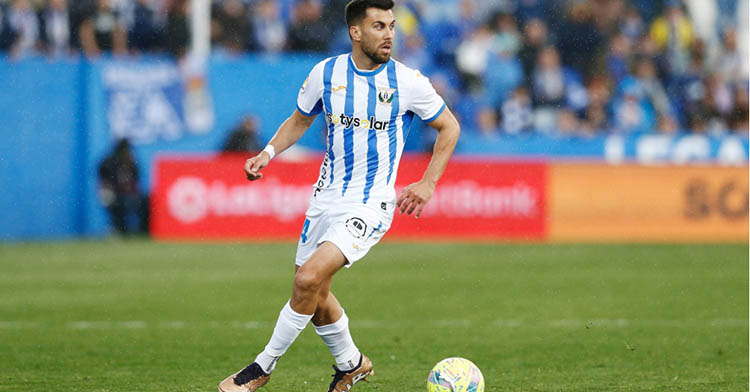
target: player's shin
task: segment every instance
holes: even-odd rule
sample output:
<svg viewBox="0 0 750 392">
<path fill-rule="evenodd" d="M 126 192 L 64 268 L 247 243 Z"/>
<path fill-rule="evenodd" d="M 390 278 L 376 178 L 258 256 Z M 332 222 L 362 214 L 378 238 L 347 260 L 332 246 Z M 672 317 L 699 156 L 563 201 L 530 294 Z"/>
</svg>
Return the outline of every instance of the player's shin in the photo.
<svg viewBox="0 0 750 392">
<path fill-rule="evenodd" d="M 313 315 L 306 315 L 295 312 L 291 307 L 288 301 L 281 311 L 271 338 L 264 350 L 256 357 L 255 362 L 259 364 L 265 373 L 270 374 L 273 370 L 277 361 L 287 350 L 310 321 Z"/>
<path fill-rule="evenodd" d="M 349 320 L 346 314 L 342 312 L 342 314 L 338 321 L 331 324 L 320 326 L 314 326 L 317 333 L 329 348 L 336 361 L 336 366 L 339 370 L 346 371 L 353 369 L 358 365 L 360 358 L 360 352 L 354 343 L 349 330 Z"/>
</svg>

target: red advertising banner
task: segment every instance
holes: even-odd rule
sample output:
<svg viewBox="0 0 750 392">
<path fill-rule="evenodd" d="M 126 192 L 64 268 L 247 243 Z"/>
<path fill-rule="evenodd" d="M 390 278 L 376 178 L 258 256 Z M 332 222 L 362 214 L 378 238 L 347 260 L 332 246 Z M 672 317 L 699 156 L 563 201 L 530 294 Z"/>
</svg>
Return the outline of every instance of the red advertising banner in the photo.
<svg viewBox="0 0 750 392">
<path fill-rule="evenodd" d="M 155 238 L 166 240 L 247 240 L 296 239 L 300 234 L 305 214 L 322 159 L 312 159 L 299 162 L 276 160 L 264 170 L 264 178 L 251 183 L 245 179 L 243 171 L 244 158 L 240 156 L 213 156 L 209 157 L 163 157 L 156 162 L 151 212 L 151 231 Z M 467 161 L 455 160 L 450 163 L 433 196 L 419 219 L 397 213 L 386 239 L 542 239 L 546 236 L 547 169 L 544 163 L 517 163 L 497 161 Z M 404 156 L 398 172 L 397 192 L 407 185 L 420 179 L 429 161 L 428 157 Z"/>
</svg>

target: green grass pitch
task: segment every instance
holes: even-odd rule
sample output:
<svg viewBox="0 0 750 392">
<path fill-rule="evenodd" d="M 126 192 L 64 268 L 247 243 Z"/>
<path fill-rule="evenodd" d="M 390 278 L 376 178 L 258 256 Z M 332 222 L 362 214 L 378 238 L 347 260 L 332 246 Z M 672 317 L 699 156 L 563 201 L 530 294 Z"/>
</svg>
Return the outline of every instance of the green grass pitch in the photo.
<svg viewBox="0 0 750 392">
<path fill-rule="evenodd" d="M 377 375 L 354 389 L 360 391 L 424 391 L 426 375 L 435 363 L 448 356 L 468 357 L 481 368 L 489 391 L 748 391 L 748 245 L 576 245 L 408 244 L 391 242 L 378 245 L 366 258 L 336 276 L 333 287 L 351 319 L 351 331 L 361 350 L 373 359 Z M 42 244 L 0 245 L 0 391 L 215 391 L 219 380 L 247 364 L 266 343 L 278 313 L 291 292 L 294 244 L 162 244 L 136 240 Z M 330 380 L 332 357 L 309 326 L 280 362 L 265 391 L 325 391 Z"/>
</svg>

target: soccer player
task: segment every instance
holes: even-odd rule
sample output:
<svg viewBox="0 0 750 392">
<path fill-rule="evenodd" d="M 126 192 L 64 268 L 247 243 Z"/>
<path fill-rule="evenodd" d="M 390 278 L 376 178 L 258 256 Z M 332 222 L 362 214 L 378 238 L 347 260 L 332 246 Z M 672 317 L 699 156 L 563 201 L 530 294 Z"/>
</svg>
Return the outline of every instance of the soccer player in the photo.
<svg viewBox="0 0 750 392">
<path fill-rule="evenodd" d="M 346 5 L 345 15 L 352 44 L 352 52 L 324 60 L 314 67 L 298 93 L 296 110 L 285 120 L 262 152 L 246 161 L 244 171 L 250 182 L 263 178 L 262 169 L 279 153 L 294 144 L 308 128 L 318 114 L 323 113 L 327 124 L 327 151 L 311 196 L 296 254 L 296 270 L 291 298 L 281 311 L 269 342 L 251 364 L 219 383 L 221 392 L 242 392 L 255 391 L 267 383 L 277 362 L 310 321 L 335 358 L 334 375 L 328 392 L 349 391 L 355 384 L 373 373 L 373 364 L 356 346 L 349 331 L 347 315 L 330 289 L 333 277 L 342 267 L 350 267 L 364 256 L 383 236 L 390 226 L 395 210 L 418 217 L 429 200 L 454 150 L 460 131 L 457 121 L 425 76 L 390 58 L 394 36 L 393 0 L 353 0 Z M 438 131 L 432 158 L 420 181 L 407 186 L 397 199 L 394 187 L 398 165 L 408 130 L 415 114 Z"/>
</svg>

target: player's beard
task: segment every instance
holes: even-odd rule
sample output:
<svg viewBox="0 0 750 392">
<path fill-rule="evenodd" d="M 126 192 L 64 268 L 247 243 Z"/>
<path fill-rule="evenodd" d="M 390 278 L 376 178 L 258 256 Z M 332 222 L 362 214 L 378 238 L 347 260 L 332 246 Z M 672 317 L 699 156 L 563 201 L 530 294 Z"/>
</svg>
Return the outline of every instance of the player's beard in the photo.
<svg viewBox="0 0 750 392">
<path fill-rule="evenodd" d="M 376 64 L 383 64 L 388 62 L 391 57 L 390 52 L 386 54 L 380 54 L 379 52 L 381 47 L 382 46 L 378 45 L 371 49 L 370 50 L 369 45 L 364 44 L 362 47 L 362 52 Z"/>
</svg>

